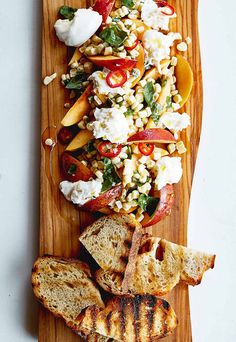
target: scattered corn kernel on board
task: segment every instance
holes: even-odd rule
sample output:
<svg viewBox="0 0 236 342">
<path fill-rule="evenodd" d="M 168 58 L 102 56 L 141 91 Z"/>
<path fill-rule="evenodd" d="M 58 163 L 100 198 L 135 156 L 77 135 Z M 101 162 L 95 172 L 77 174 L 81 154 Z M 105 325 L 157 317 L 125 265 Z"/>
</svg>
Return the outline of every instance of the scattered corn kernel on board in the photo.
<svg viewBox="0 0 236 342">
<path fill-rule="evenodd" d="M 174 6 L 177 14 L 177 19 L 171 21 L 170 29 L 181 33 L 183 37 L 191 36 L 192 42 L 188 49 L 187 58 L 192 67 L 194 75 L 194 85 L 190 99 L 183 109 L 191 115 L 191 127 L 182 133 L 181 138 L 189 151 L 183 157 L 183 176 L 181 182 L 175 186 L 176 199 L 171 215 L 156 225 L 152 229 L 153 234 L 183 245 L 187 245 L 187 227 L 189 204 L 192 182 L 200 137 L 202 116 L 202 87 L 201 66 L 198 33 L 198 0 L 182 0 L 171 1 L 170 2 Z M 58 160 L 63 147 L 57 144 L 52 152 L 42 144 L 41 151 L 41 192 L 40 239 L 40 254 L 50 254 L 68 257 L 78 257 L 80 253 L 79 249 L 78 236 L 83 228 L 95 219 L 91 214 L 77 211 L 59 192 L 58 186 L 60 178 Z M 56 131 L 61 127 L 60 123 L 66 112 L 63 105 L 68 101 L 66 90 L 60 85 L 60 75 L 66 72 L 68 62 L 73 50 L 68 49 L 57 39 L 53 28 L 57 15 L 59 7 L 65 5 L 76 7 L 89 7 L 93 1 L 79 0 L 43 0 L 42 67 L 42 76 L 50 75 L 55 72 L 59 75 L 48 87 L 42 86 L 42 121 L 41 129 L 43 141 L 47 138 L 56 136 Z M 166 342 L 188 342 L 192 341 L 188 286 L 179 285 L 168 296 L 168 300 L 175 310 L 179 319 L 179 324 L 173 335 L 165 338 Z M 56 319 L 47 311 L 40 307 L 39 322 L 39 342 L 75 342 L 81 339 L 72 333 L 60 319 Z"/>
</svg>

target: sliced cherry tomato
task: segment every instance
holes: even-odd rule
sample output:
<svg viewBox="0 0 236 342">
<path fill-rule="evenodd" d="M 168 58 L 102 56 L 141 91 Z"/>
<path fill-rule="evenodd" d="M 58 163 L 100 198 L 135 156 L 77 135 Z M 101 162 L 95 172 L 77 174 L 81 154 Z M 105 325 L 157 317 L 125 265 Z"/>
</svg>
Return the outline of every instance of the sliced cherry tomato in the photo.
<svg viewBox="0 0 236 342">
<path fill-rule="evenodd" d="M 125 47 L 127 51 L 130 51 L 136 48 L 139 42 L 138 38 L 137 38 L 134 44 L 132 45 L 134 46 L 129 47 Z"/>
<path fill-rule="evenodd" d="M 106 79 L 106 81 L 109 86 L 109 87 L 114 88 L 120 87 L 124 85 L 126 83 L 127 79 L 127 75 L 125 71 L 123 70 L 117 70 L 115 71 L 110 71 L 107 76 Z"/>
<path fill-rule="evenodd" d="M 171 16 L 173 15 L 175 11 L 173 7 L 166 1 L 162 0 L 156 0 L 156 2 L 158 6 L 159 7 L 163 7 L 163 8 L 165 7 L 166 9 L 160 12 L 163 14 L 167 16 Z"/>
<path fill-rule="evenodd" d="M 147 156 L 151 155 L 154 149 L 154 144 L 148 143 L 139 143 L 138 146 L 139 150 L 143 155 Z"/>
<path fill-rule="evenodd" d="M 104 157 L 113 158 L 117 156 L 121 153 L 122 147 L 122 145 L 120 144 L 114 144 L 108 141 L 103 141 L 105 142 L 101 142 L 97 147 L 98 150 L 100 154 Z"/>
</svg>

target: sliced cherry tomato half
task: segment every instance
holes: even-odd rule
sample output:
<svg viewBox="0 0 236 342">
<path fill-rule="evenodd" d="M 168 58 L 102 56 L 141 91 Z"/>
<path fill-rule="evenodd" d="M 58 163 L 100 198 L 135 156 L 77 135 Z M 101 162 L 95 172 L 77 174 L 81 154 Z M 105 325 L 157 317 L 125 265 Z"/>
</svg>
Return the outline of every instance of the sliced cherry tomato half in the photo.
<svg viewBox="0 0 236 342">
<path fill-rule="evenodd" d="M 122 145 L 120 144 L 114 144 L 108 141 L 106 141 L 99 143 L 99 145 L 97 147 L 98 150 L 101 155 L 101 156 L 111 158 L 113 158 L 117 156 L 121 153 L 122 147 Z"/>
<path fill-rule="evenodd" d="M 143 155 L 148 156 L 152 154 L 154 150 L 154 144 L 148 143 L 139 143 L 138 146 L 139 150 Z"/>
<path fill-rule="evenodd" d="M 138 38 L 137 38 L 134 44 L 130 47 L 126 47 L 124 48 L 128 51 L 130 51 L 136 48 L 139 42 Z"/>
<path fill-rule="evenodd" d="M 172 16 L 175 12 L 174 8 L 166 1 L 162 0 L 156 0 L 156 2 L 158 6 L 159 7 L 163 7 L 163 8 L 165 7 L 166 9 L 160 12 L 163 14 L 167 16 Z"/>
<path fill-rule="evenodd" d="M 106 81 L 109 86 L 109 87 L 114 88 L 120 87 L 124 85 L 126 83 L 127 79 L 127 75 L 125 71 L 123 70 L 116 70 L 114 71 L 110 71 L 107 76 L 106 79 Z"/>
</svg>

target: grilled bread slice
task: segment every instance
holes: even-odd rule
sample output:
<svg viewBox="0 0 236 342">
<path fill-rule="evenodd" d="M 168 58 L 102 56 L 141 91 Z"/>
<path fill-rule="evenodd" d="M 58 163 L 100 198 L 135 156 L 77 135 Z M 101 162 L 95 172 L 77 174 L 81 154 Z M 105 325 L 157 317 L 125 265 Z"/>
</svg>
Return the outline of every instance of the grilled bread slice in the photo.
<svg viewBox="0 0 236 342">
<path fill-rule="evenodd" d="M 91 342 L 115 342 L 115 340 L 108 337 L 103 336 L 99 334 L 93 333 L 95 334 L 91 334 L 86 337 L 86 341 Z"/>
<path fill-rule="evenodd" d="M 69 259 L 57 257 L 45 256 L 44 257 L 38 258 L 34 265 L 32 272 L 32 284 L 34 293 L 37 298 L 43 305 L 46 308 L 56 316 L 62 318 L 68 326 L 76 325 L 76 320 L 81 311 L 90 305 L 96 305 L 101 307 L 105 307 L 98 290 L 91 279 L 91 274 L 89 268 L 86 264 L 74 259 Z"/>
<path fill-rule="evenodd" d="M 197 285 L 201 282 L 204 272 L 214 267 L 215 255 L 211 255 L 204 253 L 195 251 L 159 238 L 145 236 L 142 243 L 136 260 L 135 271 L 132 278 L 128 283 L 124 284 L 122 283 L 123 275 L 122 273 L 116 273 L 99 269 L 96 274 L 96 281 L 107 291 L 118 295 L 131 293 L 132 294 L 149 294 L 162 296 L 169 292 L 181 281 L 189 285 Z"/>
<path fill-rule="evenodd" d="M 83 232 L 79 239 L 98 264 L 102 269 L 117 272 L 121 272 L 124 274 L 123 281 L 125 283 L 132 276 L 136 259 L 140 245 L 143 233 L 141 224 L 139 223 L 129 215 L 114 214 L 109 216 L 103 217 L 96 221 Z"/>
<path fill-rule="evenodd" d="M 86 309 L 79 325 L 79 331 L 84 334 L 97 333 L 109 337 L 118 341 L 127 342 L 144 342 L 155 341 L 158 339 L 168 335 L 174 330 L 177 325 L 177 320 L 175 312 L 166 301 L 157 297 L 148 295 L 142 296 L 138 296 L 132 297 L 115 297 L 109 301 L 105 309 L 101 309 L 95 306 L 92 306 Z"/>
</svg>

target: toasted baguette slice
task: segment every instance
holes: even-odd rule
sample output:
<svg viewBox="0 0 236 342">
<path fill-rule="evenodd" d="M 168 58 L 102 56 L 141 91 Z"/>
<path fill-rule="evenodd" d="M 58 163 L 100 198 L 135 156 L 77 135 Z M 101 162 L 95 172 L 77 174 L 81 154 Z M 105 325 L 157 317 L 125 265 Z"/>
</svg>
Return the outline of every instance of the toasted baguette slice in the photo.
<svg viewBox="0 0 236 342">
<path fill-rule="evenodd" d="M 106 337 L 96 333 L 92 334 L 91 334 L 87 336 L 86 340 L 89 342 L 115 342 L 115 340 L 108 337 Z"/>
<path fill-rule="evenodd" d="M 122 297 L 115 297 L 109 301 L 105 309 L 101 309 L 95 306 L 92 306 L 86 309 L 79 325 L 80 331 L 85 334 L 96 333 L 112 338 L 118 341 L 127 342 L 145 342 L 154 341 L 170 334 L 174 330 L 177 325 L 177 320 L 175 312 L 166 301 L 154 296 L 146 295 L 148 296 Z"/>
<path fill-rule="evenodd" d="M 142 225 L 139 223 L 129 215 L 114 214 L 109 216 L 103 217 L 96 221 L 83 232 L 79 239 L 95 260 L 102 269 L 117 272 L 124 272 L 123 282 L 125 282 L 133 275 L 135 263 L 142 237 Z"/>
<path fill-rule="evenodd" d="M 101 307 L 105 307 L 98 290 L 91 279 L 91 274 L 89 268 L 86 264 L 74 259 L 68 259 L 57 257 L 46 256 L 37 259 L 32 270 L 32 284 L 34 293 L 37 298 L 43 305 L 46 308 L 58 317 L 62 318 L 68 326 L 72 326 L 76 324 L 76 320 L 81 311 L 90 305 L 96 305 Z"/>
<path fill-rule="evenodd" d="M 107 291 L 119 295 L 131 293 L 132 294 L 149 294 L 163 296 L 169 292 L 181 281 L 189 285 L 197 285 L 201 282 L 204 272 L 214 267 L 215 255 L 211 255 L 204 253 L 195 251 L 159 238 L 145 236 L 143 239 L 136 262 L 135 271 L 132 278 L 128 283 L 124 284 L 122 283 L 123 275 L 122 273 L 116 273 L 100 269 L 96 273 L 96 279 L 100 286 L 104 288 Z"/>
</svg>

